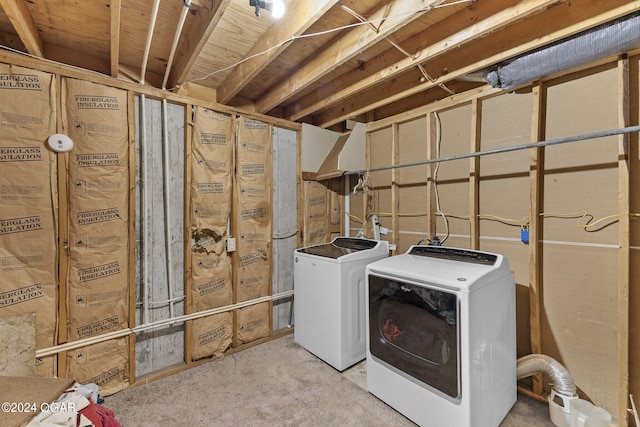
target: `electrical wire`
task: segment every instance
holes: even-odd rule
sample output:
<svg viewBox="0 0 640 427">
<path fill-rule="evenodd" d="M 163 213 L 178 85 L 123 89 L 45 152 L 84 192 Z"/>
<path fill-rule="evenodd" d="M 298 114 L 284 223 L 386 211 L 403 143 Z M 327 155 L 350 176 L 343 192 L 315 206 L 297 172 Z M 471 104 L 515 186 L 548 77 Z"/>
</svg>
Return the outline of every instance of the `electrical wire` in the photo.
<svg viewBox="0 0 640 427">
<path fill-rule="evenodd" d="M 361 224 L 365 223 L 364 222 L 361 218 L 357 217 L 357 216 L 345 211 L 344 212 L 345 214 L 349 216 L 350 219 L 357 222 Z"/>
<path fill-rule="evenodd" d="M 482 214 L 478 215 L 478 219 L 485 219 L 492 220 L 504 223 L 508 225 L 518 226 L 522 229 L 528 229 L 529 220 L 529 216 L 524 217 L 520 220 L 501 217 L 499 216 L 487 214 Z"/>
<path fill-rule="evenodd" d="M 296 35 L 292 36 L 287 39 L 277 43 L 271 47 L 261 52 L 256 53 L 240 60 L 235 63 L 212 72 L 200 77 L 184 82 L 183 84 L 204 80 L 217 74 L 223 72 L 230 70 L 243 63 L 260 56 L 265 55 L 291 42 L 301 39 L 309 38 L 326 35 L 331 33 L 349 29 L 364 25 L 375 28 L 374 23 L 381 22 L 394 18 L 399 18 L 429 11 L 436 8 L 440 8 L 457 5 L 462 3 L 476 1 L 474 0 L 459 0 L 451 3 L 446 3 L 442 2 L 436 5 L 430 5 L 415 11 L 407 12 L 399 14 L 376 19 L 358 18 L 358 22 L 334 28 L 307 34 Z M 179 89 L 178 85 L 170 90 Z M 448 91 L 449 89 L 444 89 Z"/>
<path fill-rule="evenodd" d="M 571 213 L 541 213 L 540 216 L 545 217 L 568 218 L 578 218 L 576 225 L 581 228 L 585 229 L 587 232 L 589 228 L 592 228 L 601 223 L 610 220 L 614 218 L 619 218 L 619 214 L 615 214 L 606 216 L 597 220 L 593 221 L 594 217 L 586 211 L 578 211 Z M 637 214 L 630 214 L 630 216 L 634 216 Z"/>
<path fill-rule="evenodd" d="M 440 162 L 437 162 L 433 173 L 433 182 L 435 199 L 437 212 L 440 212 L 445 226 L 445 237 L 439 242 L 442 244 L 446 241 L 449 236 L 449 226 L 447 217 L 442 213 L 440 205 L 439 194 L 437 186 L 437 176 L 440 164 Z M 436 124 L 436 158 L 440 158 L 440 147 L 442 138 L 441 135 L 441 122 L 438 114 L 435 110 L 433 113 L 435 118 Z"/>
<path fill-rule="evenodd" d="M 365 220 L 365 221 L 362 222 L 362 225 L 356 235 L 357 238 L 366 237 L 365 232 L 366 226 L 369 221 L 369 220 L 373 214 L 368 214 Z"/>
<path fill-rule="evenodd" d="M 576 211 L 578 212 L 566 213 L 540 213 L 540 217 L 553 218 L 579 218 L 575 225 L 586 230 L 587 230 L 607 221 L 615 218 L 619 218 L 620 214 L 614 214 L 603 217 L 593 221 L 594 217 L 586 211 Z M 529 216 L 526 216 L 520 219 L 513 219 L 490 214 L 479 214 L 478 217 L 480 219 L 497 221 L 508 225 L 521 227 L 523 229 L 529 229 Z M 470 220 L 470 215 L 461 215 L 437 211 L 433 213 L 439 215 L 443 215 L 449 218 L 455 218 L 465 220 Z M 640 213 L 630 213 L 629 218 L 640 218 Z"/>
<path fill-rule="evenodd" d="M 429 212 L 415 212 L 413 213 L 397 213 L 396 216 L 401 217 L 412 217 L 427 216 Z M 395 214 L 388 212 L 376 212 L 378 213 L 374 213 L 380 217 L 391 217 Z"/>
<path fill-rule="evenodd" d="M 475 1 L 477 0 L 459 0 L 449 3 L 442 3 L 427 6 L 418 10 L 381 18 L 377 19 L 364 20 L 359 22 L 314 33 L 304 34 L 292 36 L 287 39 L 277 43 L 271 47 L 267 49 L 244 58 L 230 65 L 214 71 L 203 76 L 186 81 L 181 84 L 185 84 L 205 80 L 217 74 L 230 70 L 243 63 L 260 56 L 265 55 L 287 44 L 296 40 L 320 36 L 364 25 L 372 26 L 376 22 L 383 22 L 389 19 L 412 15 L 425 12 L 434 9 L 457 5 L 462 3 Z M 97 75 L 110 77 L 110 75 L 45 58 L 34 55 L 27 52 L 23 52 L 5 45 L 0 44 L 1 49 L 54 64 L 66 66 L 75 69 L 90 72 Z M 177 85 L 168 90 L 173 91 L 179 89 L 181 85 Z M 440 84 L 439 86 L 451 93 L 452 91 Z M 430 81 L 434 82 L 436 81 L 429 77 Z"/>
<path fill-rule="evenodd" d="M 297 229 L 286 234 L 278 235 L 275 234 L 271 237 L 275 240 L 287 239 L 293 237 L 297 235 L 299 231 L 299 229 Z"/>
</svg>

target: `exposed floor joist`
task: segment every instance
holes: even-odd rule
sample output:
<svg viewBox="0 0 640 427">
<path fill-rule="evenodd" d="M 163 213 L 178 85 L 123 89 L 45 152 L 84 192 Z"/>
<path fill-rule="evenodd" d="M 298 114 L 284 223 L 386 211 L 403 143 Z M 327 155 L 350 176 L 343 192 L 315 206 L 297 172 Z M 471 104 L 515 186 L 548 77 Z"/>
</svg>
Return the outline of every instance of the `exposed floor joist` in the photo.
<svg viewBox="0 0 640 427">
<path fill-rule="evenodd" d="M 193 3 L 195 7 L 200 6 L 196 11 L 194 15 L 196 20 L 194 27 L 186 36 L 179 45 L 173 68 L 168 80 L 168 87 L 176 87 L 184 83 L 192 68 L 208 41 L 210 36 L 227 7 L 231 2 L 231 0 L 221 0 L 217 7 L 213 1 L 210 5 L 201 1 Z"/>
<path fill-rule="evenodd" d="M 24 44 L 28 52 L 32 55 L 40 57 L 44 57 L 44 44 L 39 34 L 31 13 L 23 0 L 0 0 L 0 5 L 8 16 L 17 33 Z"/>
<path fill-rule="evenodd" d="M 111 28 L 110 41 L 110 62 L 111 76 L 116 78 L 118 74 L 120 35 L 121 5 L 121 0 L 111 0 L 110 5 L 111 16 L 110 23 Z"/>
<path fill-rule="evenodd" d="M 539 14 L 524 25 L 518 24 L 520 31 L 531 39 L 525 43 L 519 43 L 516 31 L 504 31 L 501 38 L 489 39 L 477 39 L 473 46 L 465 53 L 463 49 L 448 57 L 438 57 L 435 62 L 442 61 L 435 69 L 441 69 L 448 64 L 457 63 L 453 58 L 458 58 L 460 64 L 467 64 L 466 58 L 473 57 L 473 51 L 477 50 L 476 54 L 488 55 L 482 59 L 459 68 L 453 67 L 447 68 L 447 74 L 440 76 L 436 82 L 428 81 L 417 83 L 417 79 L 407 81 L 403 87 L 399 82 L 403 79 L 396 77 L 394 82 L 396 90 L 381 91 L 379 87 L 371 86 L 338 104 L 325 109 L 319 114 L 314 115 L 314 123 L 321 127 L 328 127 L 351 118 L 396 102 L 421 92 L 435 88 L 442 83 L 446 83 L 478 71 L 507 59 L 521 55 L 564 38 L 636 11 L 640 9 L 640 2 L 627 3 L 613 9 L 599 2 L 595 3 L 585 0 L 578 0 L 564 4 L 564 13 L 555 7 L 546 14 Z M 534 31 L 553 27 L 551 19 L 555 21 L 556 30 L 536 36 Z M 512 42 L 516 45 L 506 47 L 502 43 Z M 344 107 L 345 103 L 349 108 L 347 112 Z"/>
<path fill-rule="evenodd" d="M 441 1 L 426 2 L 422 0 L 395 0 L 390 7 L 381 9 L 372 16 L 368 17 L 369 21 L 380 24 L 377 33 L 372 31 L 368 25 L 360 25 L 350 30 L 341 38 L 339 42 L 312 56 L 309 61 L 293 73 L 283 82 L 256 101 L 256 111 L 265 113 L 269 111 L 298 92 L 321 78 L 337 67 L 352 59 L 371 46 L 385 39 L 399 29 L 425 12 L 429 6 L 441 3 Z"/>
<path fill-rule="evenodd" d="M 507 8 L 452 35 L 446 37 L 432 44 L 428 48 L 422 49 L 413 56 L 404 58 L 399 61 L 389 65 L 366 77 L 358 79 L 355 83 L 347 87 L 328 91 L 323 99 L 309 102 L 309 96 L 296 102 L 291 106 L 290 111 L 296 111 L 287 118 L 297 120 L 311 114 L 315 111 L 326 109 L 350 97 L 363 92 L 369 87 L 394 78 L 423 62 L 428 61 L 466 45 L 481 37 L 504 28 L 519 20 L 526 18 L 538 13 L 559 2 L 561 0 L 533 0 Z M 473 12 L 476 16 L 480 12 L 476 9 L 488 4 L 484 3 L 476 6 Z M 452 18 L 460 22 L 464 18 L 456 15 Z M 376 64 L 368 64 L 372 69 L 377 69 Z M 447 26 L 445 21 L 443 26 Z"/>
<path fill-rule="evenodd" d="M 302 0 L 295 3 L 293 10 L 289 11 L 288 19 L 295 25 L 287 26 L 273 26 L 251 50 L 247 56 L 254 58 L 237 66 L 232 74 L 227 77 L 217 93 L 219 103 L 227 103 L 250 81 L 256 76 L 287 47 L 286 41 L 302 35 L 309 27 L 324 15 L 330 8 L 339 3 L 338 0 L 324 0 L 320 1 L 310 0 Z"/>
</svg>

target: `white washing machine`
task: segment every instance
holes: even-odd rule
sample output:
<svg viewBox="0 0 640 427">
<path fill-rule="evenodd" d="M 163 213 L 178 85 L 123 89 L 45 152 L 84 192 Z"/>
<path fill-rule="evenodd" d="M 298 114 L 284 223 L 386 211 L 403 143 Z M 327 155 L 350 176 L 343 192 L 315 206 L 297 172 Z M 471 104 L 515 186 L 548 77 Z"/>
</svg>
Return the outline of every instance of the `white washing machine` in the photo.
<svg viewBox="0 0 640 427">
<path fill-rule="evenodd" d="M 515 284 L 506 259 L 501 255 L 477 251 L 436 246 L 413 246 L 406 253 L 375 262 L 366 266 L 367 284 L 367 387 L 370 392 L 419 425 L 443 427 L 497 427 L 516 401 L 516 345 Z"/>
<path fill-rule="evenodd" d="M 389 242 L 359 238 L 337 237 L 332 242 L 298 249 L 294 253 L 294 340 L 309 351 L 338 370 L 341 371 L 364 359 L 366 355 L 366 342 L 365 268 L 367 264 L 389 256 Z"/>
</svg>

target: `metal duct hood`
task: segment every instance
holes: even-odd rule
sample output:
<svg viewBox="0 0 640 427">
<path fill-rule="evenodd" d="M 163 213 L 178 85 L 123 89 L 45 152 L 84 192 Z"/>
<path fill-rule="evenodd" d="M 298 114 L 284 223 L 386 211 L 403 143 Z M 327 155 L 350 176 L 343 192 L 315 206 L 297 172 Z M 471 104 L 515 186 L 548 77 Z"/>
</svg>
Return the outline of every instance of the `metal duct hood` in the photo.
<svg viewBox="0 0 640 427">
<path fill-rule="evenodd" d="M 605 58 L 624 53 L 640 48 L 640 13 L 634 13 L 549 45 L 517 58 L 511 61 L 494 66 L 482 73 L 484 80 L 494 87 L 509 90 L 559 72 L 598 61 Z"/>
</svg>

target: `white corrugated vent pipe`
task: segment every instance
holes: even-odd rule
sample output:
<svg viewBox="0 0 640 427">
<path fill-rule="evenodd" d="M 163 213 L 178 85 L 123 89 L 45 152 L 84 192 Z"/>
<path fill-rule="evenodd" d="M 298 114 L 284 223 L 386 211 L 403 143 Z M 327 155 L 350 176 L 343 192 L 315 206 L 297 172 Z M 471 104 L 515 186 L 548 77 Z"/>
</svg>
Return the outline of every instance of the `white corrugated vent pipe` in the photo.
<svg viewBox="0 0 640 427">
<path fill-rule="evenodd" d="M 517 360 L 517 378 L 518 380 L 540 373 L 546 374 L 551 380 L 553 389 L 558 393 L 570 397 L 576 396 L 577 389 L 573 380 L 567 369 L 554 359 L 549 356 L 541 354 L 532 354 L 523 357 Z"/>
</svg>

